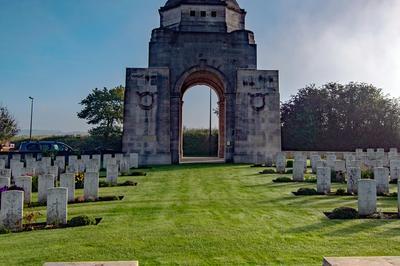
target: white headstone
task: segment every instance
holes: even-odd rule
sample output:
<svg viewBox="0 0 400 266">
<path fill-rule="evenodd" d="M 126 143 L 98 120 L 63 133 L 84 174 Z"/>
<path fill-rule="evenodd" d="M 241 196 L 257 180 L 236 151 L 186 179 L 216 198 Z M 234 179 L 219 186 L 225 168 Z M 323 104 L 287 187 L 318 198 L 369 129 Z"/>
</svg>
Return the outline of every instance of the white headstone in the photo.
<svg viewBox="0 0 400 266">
<path fill-rule="evenodd" d="M 123 155 L 122 153 L 116 153 L 114 156 L 116 160 L 117 164 L 119 164 L 124 156 Z"/>
<path fill-rule="evenodd" d="M 47 167 L 47 174 L 51 174 L 57 179 L 59 175 L 59 170 L 58 166 L 51 166 Z"/>
<path fill-rule="evenodd" d="M 332 171 L 335 167 L 335 162 L 337 159 L 336 155 L 332 154 L 328 154 L 326 157 L 327 168 L 328 167 L 332 168 L 331 169 Z"/>
<path fill-rule="evenodd" d="M 367 179 L 360 179 L 358 182 L 358 209 L 359 215 L 370 215 L 375 213 L 377 209 L 377 197 L 376 184 L 375 180 Z"/>
<path fill-rule="evenodd" d="M 104 154 L 103 157 L 103 162 L 102 167 L 104 167 L 104 169 L 107 165 L 108 163 L 109 165 L 109 161 L 112 157 L 112 155 L 110 154 Z"/>
<path fill-rule="evenodd" d="M 293 164 L 293 180 L 296 181 L 304 181 L 304 170 L 305 172 L 304 165 L 304 161 L 300 160 L 295 160 Z"/>
<path fill-rule="evenodd" d="M 21 154 L 12 154 L 12 160 L 21 161 Z"/>
<path fill-rule="evenodd" d="M 287 162 L 285 153 L 280 152 L 280 153 L 277 154 L 276 159 L 276 169 L 277 173 L 284 174 L 286 171 L 286 162 Z"/>
<path fill-rule="evenodd" d="M 128 157 L 125 157 L 121 158 L 121 159 L 119 163 L 120 172 L 126 174 L 127 172 L 128 174 L 130 169 L 129 164 L 129 159 Z"/>
<path fill-rule="evenodd" d="M 78 167 L 78 171 L 82 173 L 85 172 L 86 167 L 86 163 L 82 160 L 78 160 L 77 163 Z"/>
<path fill-rule="evenodd" d="M 317 192 L 327 194 L 331 192 L 331 169 L 328 167 L 319 167 L 321 168 L 317 168 Z"/>
<path fill-rule="evenodd" d="M 98 198 L 99 186 L 99 173 L 97 172 L 87 172 L 85 173 L 84 184 L 84 198 L 87 199 L 96 199 Z"/>
<path fill-rule="evenodd" d="M 68 158 L 68 165 L 75 164 L 77 163 L 78 159 L 79 158 L 75 155 L 70 155 Z"/>
<path fill-rule="evenodd" d="M 361 178 L 361 169 L 358 167 L 349 167 L 347 170 L 347 192 L 351 194 L 357 194 L 358 190 L 358 182 Z"/>
<path fill-rule="evenodd" d="M 21 171 L 24 166 L 25 165 L 21 162 L 16 160 L 12 160 L 10 161 L 10 165 L 11 173 L 12 177 L 16 177 L 21 175 Z"/>
<path fill-rule="evenodd" d="M 86 172 L 98 172 L 100 168 L 98 162 L 99 161 L 95 159 L 91 159 L 86 162 Z"/>
<path fill-rule="evenodd" d="M 139 154 L 135 153 L 130 153 L 129 156 L 130 168 L 138 168 L 139 166 Z"/>
<path fill-rule="evenodd" d="M 390 179 L 393 180 L 399 179 L 400 175 L 400 160 L 390 160 Z"/>
<path fill-rule="evenodd" d="M 74 202 L 75 200 L 75 174 L 73 173 L 64 173 L 66 174 L 61 174 L 60 179 L 60 187 L 63 187 L 68 189 L 68 202 Z"/>
<path fill-rule="evenodd" d="M 1 201 L 0 220 L 5 227 L 10 230 L 21 230 L 23 225 L 23 207 L 24 191 L 13 191 L 8 191 L 1 193 Z"/>
<path fill-rule="evenodd" d="M 310 161 L 311 159 L 311 162 L 312 172 L 315 173 L 317 172 L 317 163 L 322 160 L 321 159 L 320 155 L 317 154 L 311 155 Z"/>
<path fill-rule="evenodd" d="M 29 158 L 25 160 L 26 164 L 26 167 L 29 168 L 36 168 L 36 159 L 32 158 Z"/>
<path fill-rule="evenodd" d="M 0 177 L 6 177 L 11 178 L 11 169 L 0 169 Z"/>
<path fill-rule="evenodd" d="M 40 175 L 38 178 L 38 201 L 41 203 L 45 203 L 47 199 L 47 192 L 49 188 L 53 188 L 54 186 L 54 176 L 50 174 L 46 174 L 44 175 Z"/>
<path fill-rule="evenodd" d="M 47 168 L 51 166 L 52 164 L 52 158 L 50 157 L 42 157 L 41 162 L 42 160 L 43 166 L 45 166 Z"/>
<path fill-rule="evenodd" d="M 0 177 L 0 188 L 9 187 L 10 185 L 10 178 L 6 177 Z"/>
<path fill-rule="evenodd" d="M 381 167 L 378 167 L 374 168 L 374 178 L 376 182 L 377 188 L 377 193 L 380 194 L 388 194 L 389 192 L 389 170 L 386 168 Z"/>
<path fill-rule="evenodd" d="M 0 160 L 0 169 L 5 169 L 6 164 L 5 160 L 1 159 Z"/>
<path fill-rule="evenodd" d="M 367 149 L 367 158 L 370 160 L 375 160 L 376 158 L 375 150 L 373 149 Z"/>
<path fill-rule="evenodd" d="M 63 187 L 59 187 L 61 188 L 52 188 L 48 189 L 47 202 L 47 225 L 59 225 L 66 224 L 67 222 L 67 199 L 68 189 Z"/>
<path fill-rule="evenodd" d="M 96 161 L 96 163 L 99 168 L 96 170 L 99 171 L 101 167 L 101 155 L 99 154 L 95 154 L 93 155 L 92 156 L 92 160 Z"/>
<path fill-rule="evenodd" d="M 64 172 L 65 170 L 65 156 L 57 156 L 55 162 L 54 160 L 54 165 L 57 166 L 60 172 Z"/>
<path fill-rule="evenodd" d="M 107 166 L 106 181 L 111 184 L 116 185 L 117 185 L 117 182 L 119 173 L 118 169 L 118 165 L 112 164 L 110 164 L 108 165 Z"/>
<path fill-rule="evenodd" d="M 23 188 L 24 192 L 24 203 L 28 204 L 31 203 L 32 185 L 32 177 L 30 176 L 21 176 L 15 178 L 15 185 L 18 187 Z"/>
<path fill-rule="evenodd" d="M 334 171 L 339 172 L 345 172 L 346 170 L 346 165 L 345 161 L 340 160 L 336 160 L 335 162 Z"/>
</svg>

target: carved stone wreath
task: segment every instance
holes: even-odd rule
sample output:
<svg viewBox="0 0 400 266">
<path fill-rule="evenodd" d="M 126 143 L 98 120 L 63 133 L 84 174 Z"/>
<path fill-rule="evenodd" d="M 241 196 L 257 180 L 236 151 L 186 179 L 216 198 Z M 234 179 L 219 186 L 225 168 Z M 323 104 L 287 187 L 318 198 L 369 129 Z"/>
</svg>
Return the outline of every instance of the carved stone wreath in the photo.
<svg viewBox="0 0 400 266">
<path fill-rule="evenodd" d="M 155 95 L 158 93 L 148 92 L 141 92 L 143 93 L 138 92 L 137 93 L 139 97 L 139 105 L 141 109 L 145 110 L 149 110 L 153 109 L 155 101 Z"/>
<path fill-rule="evenodd" d="M 250 102 L 252 109 L 256 111 L 257 112 L 261 111 L 265 108 L 266 104 L 266 98 L 265 100 L 266 95 L 269 95 L 266 93 L 259 93 L 253 94 L 249 93 L 250 98 Z"/>
</svg>

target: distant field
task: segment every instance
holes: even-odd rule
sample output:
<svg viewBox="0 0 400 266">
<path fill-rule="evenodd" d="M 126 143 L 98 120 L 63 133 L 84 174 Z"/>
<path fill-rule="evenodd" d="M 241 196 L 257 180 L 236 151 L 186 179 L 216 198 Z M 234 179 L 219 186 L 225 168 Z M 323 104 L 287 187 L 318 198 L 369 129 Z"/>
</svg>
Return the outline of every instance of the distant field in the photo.
<svg viewBox="0 0 400 266">
<path fill-rule="evenodd" d="M 100 225 L 81 228 L 41 231 L 4 235 L 0 235 L 0 265 L 39 265 L 47 261 L 138 260 L 141 265 L 246 265 L 322 265 L 322 256 L 391 256 L 400 254 L 400 221 L 364 220 L 342 221 L 330 221 L 321 213 L 340 206 L 356 207 L 356 198 L 325 196 L 295 197 L 290 193 L 301 187 L 314 187 L 316 184 L 275 184 L 271 181 L 278 175 L 259 175 L 260 168 L 251 168 L 247 165 L 189 165 L 152 168 L 147 177 L 125 177 L 120 180 L 136 180 L 140 184 L 136 187 L 100 188 L 100 195 L 125 195 L 125 200 L 118 202 L 91 203 L 69 206 L 69 217 L 86 214 L 96 217 L 104 217 Z M 396 211 L 396 198 L 379 198 L 379 208 L 386 211 Z M 345 185 L 334 185 L 335 189 Z"/>
</svg>

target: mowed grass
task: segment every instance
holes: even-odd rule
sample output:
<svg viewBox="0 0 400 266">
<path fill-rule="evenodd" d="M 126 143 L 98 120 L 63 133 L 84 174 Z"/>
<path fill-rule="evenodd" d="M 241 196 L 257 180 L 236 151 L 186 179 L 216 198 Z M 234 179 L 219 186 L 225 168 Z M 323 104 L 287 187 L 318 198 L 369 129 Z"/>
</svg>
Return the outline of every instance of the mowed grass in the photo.
<svg viewBox="0 0 400 266">
<path fill-rule="evenodd" d="M 69 205 L 69 217 L 85 214 L 96 217 L 102 217 L 103 221 L 97 226 L 28 232 L 0 236 L 0 265 L 40 265 L 47 261 L 139 260 L 140 265 L 306 265 L 321 265 L 323 256 L 391 256 L 400 255 L 400 220 L 374 220 L 330 221 L 322 213 L 341 206 L 357 207 L 356 197 L 317 196 L 297 197 L 290 193 L 301 187 L 315 187 L 317 184 L 276 184 L 271 181 L 279 175 L 260 175 L 261 168 L 252 168 L 247 165 L 224 165 L 189 165 L 158 167 L 148 171 L 148 177 L 127 177 L 120 180 L 134 180 L 140 182 L 137 187 L 100 188 L 100 195 L 126 195 L 123 201 Z M 379 198 L 379 209 L 386 211 L 396 211 L 396 198 Z M 45 208 L 25 209 L 24 211 L 41 210 Z M 346 185 L 333 185 L 335 189 Z"/>
</svg>

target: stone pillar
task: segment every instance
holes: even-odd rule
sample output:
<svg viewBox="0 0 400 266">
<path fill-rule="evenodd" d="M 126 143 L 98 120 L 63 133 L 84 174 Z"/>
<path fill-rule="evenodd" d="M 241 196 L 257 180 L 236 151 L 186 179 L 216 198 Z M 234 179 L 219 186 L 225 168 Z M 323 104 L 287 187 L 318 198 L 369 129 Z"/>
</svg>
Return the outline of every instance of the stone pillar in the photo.
<svg viewBox="0 0 400 266">
<path fill-rule="evenodd" d="M 219 145 L 218 154 L 219 158 L 224 158 L 225 154 L 224 155 L 225 151 L 225 101 L 224 96 L 223 98 L 221 94 L 218 104 L 219 104 Z"/>
<path fill-rule="evenodd" d="M 24 191 L 7 191 L 2 193 L 1 194 L 1 204 L 0 219 L 3 225 L 8 229 L 17 231 L 22 229 L 23 223 L 23 209 Z"/>
<path fill-rule="evenodd" d="M 319 167 L 321 168 L 317 168 L 317 192 L 327 194 L 331 192 L 331 169 L 328 167 Z"/>
<path fill-rule="evenodd" d="M 366 215 L 370 215 L 375 213 L 377 209 L 377 197 L 376 182 L 375 180 L 365 179 L 360 179 L 358 182 L 358 211 L 359 215 L 365 216 Z"/>
<path fill-rule="evenodd" d="M 357 194 L 358 188 L 358 182 L 361 178 L 361 169 L 358 167 L 349 167 L 347 170 L 347 192 L 351 194 Z"/>
<path fill-rule="evenodd" d="M 9 187 L 10 185 L 10 178 L 6 177 L 0 177 L 0 188 Z"/>
<path fill-rule="evenodd" d="M 60 179 L 60 187 L 63 187 L 68 189 L 68 202 L 74 202 L 75 200 L 75 174 L 73 173 L 64 173 L 66 174 L 61 174 Z"/>
<path fill-rule="evenodd" d="M 380 167 L 376 167 L 375 169 L 374 167 L 374 178 L 376 182 L 377 187 L 377 191 L 378 195 L 389 194 L 389 172 L 387 168 Z"/>
<path fill-rule="evenodd" d="M 94 200 L 98 198 L 99 186 L 99 173 L 97 172 L 87 172 L 86 174 L 85 172 L 84 187 L 84 197 L 87 201 L 87 199 L 92 199 Z"/>
<path fill-rule="evenodd" d="M 172 164 L 179 164 L 180 160 L 180 134 L 181 130 L 180 125 L 181 101 L 181 95 L 176 93 L 175 94 L 171 94 L 170 99 L 170 115 L 171 135 L 171 139 L 170 143 L 171 151 L 171 158 Z"/>
<path fill-rule="evenodd" d="M 235 113 L 236 97 L 236 93 L 225 92 L 225 97 L 225 150 L 225 162 L 229 163 L 234 162 L 235 139 L 235 119 L 236 111 Z M 227 91 L 229 91 L 229 88 L 227 88 Z"/>
<path fill-rule="evenodd" d="M 47 199 L 47 192 L 49 188 L 53 188 L 54 186 L 54 176 L 50 174 L 46 174 L 44 175 L 40 175 L 38 179 L 38 202 L 43 203 L 45 203 Z"/>
<path fill-rule="evenodd" d="M 114 165 L 112 164 L 107 166 L 106 181 L 111 184 L 116 185 L 117 185 L 117 181 L 119 173 L 118 170 L 118 165 Z"/>
<path fill-rule="evenodd" d="M 285 154 L 281 152 L 282 153 L 278 153 L 276 157 L 276 169 L 277 173 L 284 174 L 286 171 L 286 156 Z"/>
<path fill-rule="evenodd" d="M 67 199 L 68 189 L 63 187 L 61 188 L 52 188 L 48 189 L 47 202 L 47 225 L 62 225 L 67 223 Z"/>
<path fill-rule="evenodd" d="M 22 176 L 15 178 L 15 185 L 18 187 L 23 188 L 24 192 L 24 203 L 29 204 L 31 203 L 32 185 L 32 177 L 30 176 Z"/>
<path fill-rule="evenodd" d="M 304 181 L 304 161 L 300 160 L 295 160 L 293 164 L 293 180 L 296 181 Z"/>
</svg>

